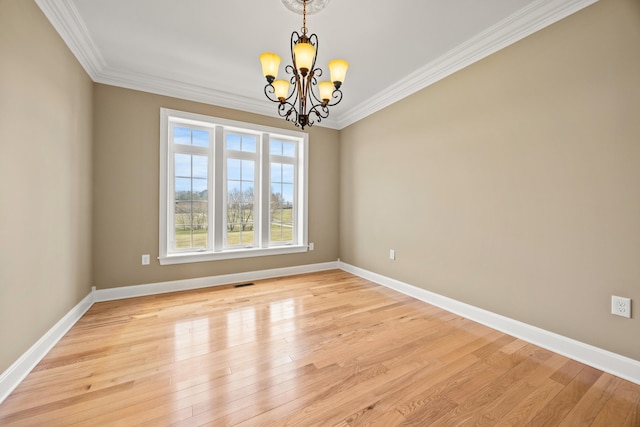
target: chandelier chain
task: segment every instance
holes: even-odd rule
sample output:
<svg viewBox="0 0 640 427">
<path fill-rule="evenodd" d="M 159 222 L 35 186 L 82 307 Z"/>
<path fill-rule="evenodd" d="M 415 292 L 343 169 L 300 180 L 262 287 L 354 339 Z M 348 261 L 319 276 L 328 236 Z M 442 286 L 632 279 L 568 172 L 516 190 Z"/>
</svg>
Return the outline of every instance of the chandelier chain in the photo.
<svg viewBox="0 0 640 427">
<path fill-rule="evenodd" d="M 304 36 L 306 36 L 307 32 L 306 19 L 306 12 L 307 0 L 303 0 L 303 25 L 302 29 L 301 29 Z"/>
</svg>

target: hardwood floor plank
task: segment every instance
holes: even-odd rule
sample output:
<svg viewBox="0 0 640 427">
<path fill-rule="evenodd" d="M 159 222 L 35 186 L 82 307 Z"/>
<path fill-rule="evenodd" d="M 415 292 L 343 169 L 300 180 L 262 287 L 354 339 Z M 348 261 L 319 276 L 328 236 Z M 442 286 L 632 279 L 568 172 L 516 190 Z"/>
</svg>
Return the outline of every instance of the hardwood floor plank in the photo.
<svg viewBox="0 0 640 427">
<path fill-rule="evenodd" d="M 497 418 L 504 414 L 499 412 L 492 404 L 499 402 L 508 391 L 508 398 L 513 402 L 519 401 L 526 397 L 533 389 L 533 387 L 527 387 L 525 379 L 537 369 L 543 361 L 551 356 L 550 352 L 538 351 L 532 345 L 523 347 L 520 351 L 510 354 L 510 363 L 514 365 L 503 374 L 497 377 L 492 381 L 476 390 L 461 396 L 455 393 L 451 393 L 446 397 L 457 403 L 457 407 L 431 425 L 435 426 L 442 426 L 461 425 L 465 423 L 476 425 L 494 425 L 496 420 L 492 417 Z M 504 411 L 508 410 L 509 405 L 503 405 L 499 407 Z M 493 416 L 489 414 L 493 408 Z M 498 352 L 507 356 L 503 351 Z"/>
<path fill-rule="evenodd" d="M 640 425 L 640 392 L 640 387 L 627 381 L 621 380 L 615 391 L 603 406 L 593 422 L 593 426 L 603 427 L 608 426 L 624 426 L 628 418 L 633 421 L 634 411 L 636 415 L 635 424 L 627 424 L 633 426 Z"/>
<path fill-rule="evenodd" d="M 539 366 L 500 398 L 483 409 L 482 414 L 477 414 L 473 420 L 478 419 L 478 425 L 509 426 L 524 425 L 547 403 L 549 399 L 559 392 L 562 386 L 548 378 L 565 363 L 566 358 L 549 352 L 550 357 L 542 362 Z"/>
<path fill-rule="evenodd" d="M 98 303 L 93 305 L 16 389 L 0 406 L 0 425 L 35 426 L 161 425 L 298 426 L 448 426 L 455 425 L 498 426 L 640 426 L 640 387 L 538 347 L 340 270 L 256 281 L 254 286 L 237 288 L 232 285 Z"/>
<path fill-rule="evenodd" d="M 591 425 L 594 421 L 598 414 L 607 402 L 622 380 L 606 373 L 601 375 L 595 383 L 587 391 L 559 425 L 562 427 L 569 427 L 576 424 L 583 425 Z"/>
<path fill-rule="evenodd" d="M 593 385 L 603 373 L 603 372 L 585 365 L 578 373 L 571 382 L 550 401 L 541 410 L 528 424 L 533 426 L 548 425 L 559 425 Z"/>
</svg>

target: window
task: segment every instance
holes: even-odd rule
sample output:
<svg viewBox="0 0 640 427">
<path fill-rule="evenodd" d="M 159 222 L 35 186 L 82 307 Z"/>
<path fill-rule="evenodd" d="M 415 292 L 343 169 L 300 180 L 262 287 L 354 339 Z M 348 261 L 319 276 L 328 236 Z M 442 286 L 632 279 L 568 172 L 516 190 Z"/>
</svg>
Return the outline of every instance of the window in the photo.
<svg viewBox="0 0 640 427">
<path fill-rule="evenodd" d="M 307 250 L 307 135 L 303 133 L 260 126 L 162 108 L 161 112 L 160 217 L 160 263 L 164 265 L 201 261 L 303 252 Z"/>
</svg>

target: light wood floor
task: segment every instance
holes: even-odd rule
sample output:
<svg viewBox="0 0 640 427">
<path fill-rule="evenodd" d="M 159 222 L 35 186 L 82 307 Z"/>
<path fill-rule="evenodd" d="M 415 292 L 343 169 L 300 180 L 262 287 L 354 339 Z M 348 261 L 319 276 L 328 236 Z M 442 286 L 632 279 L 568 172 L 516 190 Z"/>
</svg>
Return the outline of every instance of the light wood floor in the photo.
<svg viewBox="0 0 640 427">
<path fill-rule="evenodd" d="M 640 426 L 640 386 L 623 380 L 338 270 L 256 282 L 254 286 L 213 288 L 95 304 L 0 407 L 0 425 L 84 425 L 91 426 L 114 425 L 241 426 L 286 425 L 296 426 L 403 425 L 432 426 L 484 425 L 491 426 Z"/>
</svg>

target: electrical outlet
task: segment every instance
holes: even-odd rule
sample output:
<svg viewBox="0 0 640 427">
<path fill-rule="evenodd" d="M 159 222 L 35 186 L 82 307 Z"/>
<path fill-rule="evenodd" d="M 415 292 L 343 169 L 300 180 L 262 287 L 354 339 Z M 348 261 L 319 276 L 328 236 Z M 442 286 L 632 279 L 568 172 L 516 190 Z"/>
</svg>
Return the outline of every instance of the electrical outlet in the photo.
<svg viewBox="0 0 640 427">
<path fill-rule="evenodd" d="M 611 296 L 611 312 L 612 314 L 628 318 L 632 317 L 631 316 L 631 299 L 617 296 Z"/>
<path fill-rule="evenodd" d="M 389 259 L 391 260 L 395 260 L 396 258 L 396 254 L 394 249 L 390 249 L 389 255 Z"/>
<path fill-rule="evenodd" d="M 315 243 L 311 242 L 308 245 L 308 250 L 310 251 L 314 251 L 314 244 Z"/>
<path fill-rule="evenodd" d="M 149 254 L 146 254 L 142 255 L 142 261 L 141 259 L 142 265 L 149 265 L 150 263 L 150 256 Z"/>
</svg>

